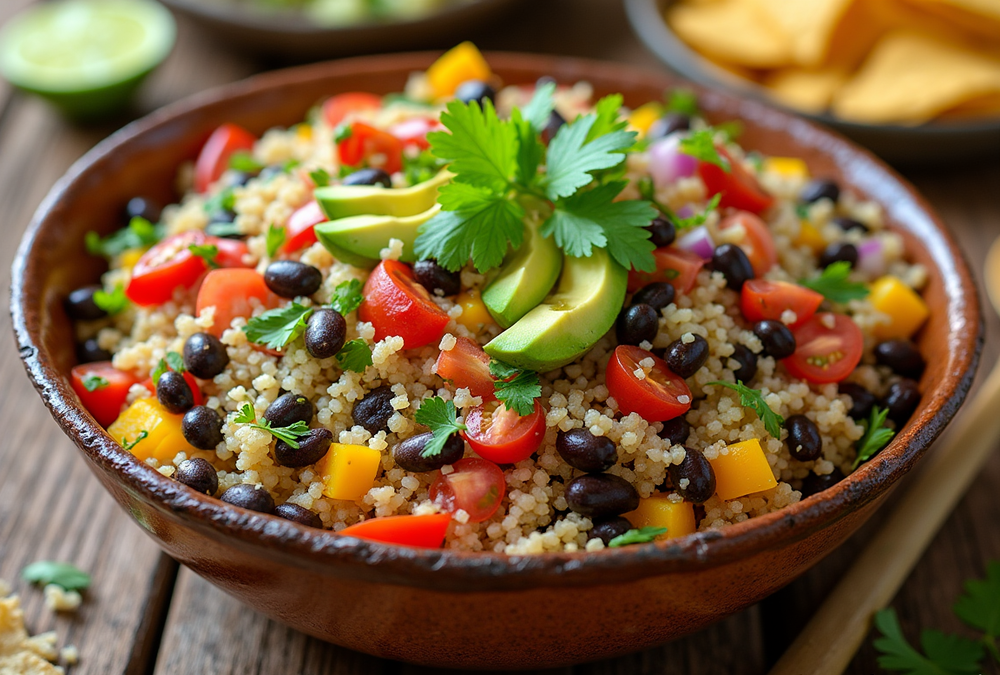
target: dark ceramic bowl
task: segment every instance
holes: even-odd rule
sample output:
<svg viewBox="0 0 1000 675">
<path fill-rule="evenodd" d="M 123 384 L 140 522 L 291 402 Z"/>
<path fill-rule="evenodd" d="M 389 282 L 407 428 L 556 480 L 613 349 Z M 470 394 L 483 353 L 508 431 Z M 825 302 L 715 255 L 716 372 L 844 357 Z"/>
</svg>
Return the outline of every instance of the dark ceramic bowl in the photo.
<svg viewBox="0 0 1000 675">
<path fill-rule="evenodd" d="M 1000 118 L 962 121 L 934 121 L 915 126 L 883 124 L 866 124 L 848 121 L 829 114 L 808 114 L 788 108 L 784 109 L 830 126 L 868 148 L 887 161 L 903 166 L 929 165 L 936 162 L 995 156 L 1000 152 Z M 774 106 L 781 107 L 762 87 L 736 76 L 713 64 L 689 47 L 671 31 L 664 18 L 664 11 L 677 0 L 624 0 L 630 24 L 649 49 L 663 62 L 682 76 L 706 86 L 727 89 L 738 94 L 764 100 Z"/>
<path fill-rule="evenodd" d="M 428 67 L 435 55 L 426 53 L 353 59 L 267 74 L 183 101 L 126 127 L 93 149 L 60 180 L 40 207 L 25 236 L 13 268 L 12 315 L 22 360 L 42 399 L 112 495 L 167 553 L 247 604 L 306 633 L 370 654 L 429 665 L 480 668 L 541 668 L 613 656 L 680 637 L 751 605 L 793 580 L 851 535 L 883 501 L 892 486 L 914 465 L 960 407 L 972 380 L 981 342 L 980 312 L 973 280 L 954 242 L 922 198 L 876 159 L 837 136 L 783 112 L 724 93 L 700 89 L 703 106 L 712 120 L 744 119 L 746 145 L 770 154 L 803 156 L 815 174 L 837 179 L 846 188 L 883 205 L 891 227 L 903 235 L 909 256 L 928 267 L 930 280 L 925 296 L 933 312 L 918 341 L 929 365 L 922 381 L 924 396 L 912 420 L 882 453 L 835 487 L 778 512 L 728 527 L 669 541 L 593 553 L 564 553 L 525 557 L 396 547 L 341 536 L 226 505 L 160 475 L 123 450 L 92 418 L 73 393 L 67 375 L 75 362 L 71 327 L 61 303 L 71 289 L 97 280 L 103 263 L 82 253 L 86 231 L 111 232 L 127 199 L 139 193 L 167 201 L 177 165 L 194 157 L 209 132 L 223 122 L 235 122 L 256 132 L 297 122 L 323 96 L 350 90 L 397 91 L 412 71 Z M 624 66 L 575 59 L 491 53 L 488 60 L 506 83 L 531 83 L 548 74 L 565 83 L 588 79 L 600 95 L 622 91 L 629 106 L 655 99 L 676 82 L 669 77 Z"/>
</svg>

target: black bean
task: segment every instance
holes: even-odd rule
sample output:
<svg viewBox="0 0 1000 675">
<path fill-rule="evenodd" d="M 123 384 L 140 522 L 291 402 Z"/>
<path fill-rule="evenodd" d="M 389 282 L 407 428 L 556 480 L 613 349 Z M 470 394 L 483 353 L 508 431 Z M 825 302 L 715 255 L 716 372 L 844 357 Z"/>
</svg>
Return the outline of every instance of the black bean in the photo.
<svg viewBox="0 0 1000 675">
<path fill-rule="evenodd" d="M 690 130 L 691 118 L 687 115 L 677 112 L 671 112 L 653 122 L 649 129 L 646 137 L 651 140 L 655 140 L 666 136 L 677 131 Z"/>
<path fill-rule="evenodd" d="M 393 458 L 400 467 L 407 471 L 418 473 L 428 472 L 437 470 L 446 465 L 454 464 L 463 457 L 465 450 L 465 443 L 459 435 L 451 435 L 438 455 L 424 457 L 423 453 L 428 442 L 432 440 L 433 434 L 427 432 L 410 437 L 396 444 L 392 450 Z"/>
<path fill-rule="evenodd" d="M 268 490 L 260 486 L 245 484 L 237 484 L 227 489 L 220 497 L 223 502 L 250 510 L 269 514 L 273 512 L 275 508 L 274 501 Z"/>
<path fill-rule="evenodd" d="M 387 172 L 379 168 L 365 168 L 354 172 L 345 177 L 342 181 L 342 185 L 367 185 L 372 186 L 377 185 L 381 185 L 386 188 L 392 188 L 392 183 L 391 178 Z"/>
<path fill-rule="evenodd" d="M 194 376 L 203 379 L 211 379 L 223 372 L 229 363 L 229 356 L 226 348 L 216 336 L 204 332 L 193 334 L 186 340 L 183 351 L 183 358 L 185 366 Z"/>
<path fill-rule="evenodd" d="M 707 361 L 709 354 L 709 347 L 706 339 L 698 335 L 694 335 L 693 341 L 687 343 L 680 339 L 674 341 L 666 349 L 664 359 L 674 373 L 685 379 L 694 375 Z"/>
<path fill-rule="evenodd" d="M 206 459 L 196 458 L 182 461 L 177 467 L 173 477 L 179 482 L 191 488 L 200 493 L 213 497 L 219 487 L 217 471 Z"/>
<path fill-rule="evenodd" d="M 920 378 L 925 368 L 925 360 L 913 342 L 903 339 L 892 339 L 876 345 L 874 353 L 877 362 L 882 365 L 888 366 L 896 373 L 905 377 Z"/>
<path fill-rule="evenodd" d="M 755 376 L 757 372 L 758 361 L 758 357 L 754 352 L 744 345 L 737 343 L 734 347 L 734 352 L 729 358 L 735 360 L 739 365 L 738 369 L 734 371 L 734 375 L 737 381 L 745 383 L 749 383 Z"/>
<path fill-rule="evenodd" d="M 713 269 L 722 273 L 725 278 L 730 289 L 740 291 L 744 283 L 755 277 L 752 265 L 744 251 L 739 247 L 733 244 L 723 244 L 714 250 L 712 261 Z"/>
<path fill-rule="evenodd" d="M 192 408 L 194 404 L 194 394 L 182 374 L 172 371 L 167 371 L 161 375 L 156 385 L 156 394 L 158 400 L 169 413 L 181 414 Z"/>
<path fill-rule="evenodd" d="M 661 214 L 655 218 L 645 229 L 650 232 L 650 241 L 658 248 L 671 245 L 676 240 L 676 227 L 670 219 Z"/>
<path fill-rule="evenodd" d="M 322 308 L 313 312 L 307 322 L 307 327 L 303 337 L 306 349 L 314 358 L 323 359 L 336 355 L 345 344 L 347 324 L 343 316 L 335 310 L 330 308 Z"/>
<path fill-rule="evenodd" d="M 87 363 L 105 361 L 110 361 L 113 355 L 108 351 L 100 347 L 98 342 L 95 338 L 90 338 L 79 344 L 76 351 L 79 363 Z"/>
<path fill-rule="evenodd" d="M 852 406 L 848 413 L 850 417 L 856 420 L 866 420 L 870 415 L 872 409 L 877 401 L 876 397 L 869 391 L 861 385 L 850 382 L 843 382 L 838 385 L 838 390 L 840 394 L 846 394 L 851 398 Z"/>
<path fill-rule="evenodd" d="M 683 415 L 663 423 L 663 427 L 658 435 L 662 438 L 670 442 L 671 446 L 684 444 L 690 436 L 691 426 L 687 421 Z"/>
<path fill-rule="evenodd" d="M 698 504 L 704 503 L 715 494 L 716 486 L 716 478 L 713 467 L 700 451 L 686 446 L 684 459 L 680 465 L 672 464 L 668 466 L 668 472 L 675 491 L 686 501 Z M 682 486 L 682 480 L 686 482 Z"/>
<path fill-rule="evenodd" d="M 391 401 L 395 396 L 388 385 L 384 385 L 371 391 L 362 399 L 356 402 L 353 408 L 352 415 L 353 421 L 373 434 L 383 429 L 394 412 Z"/>
<path fill-rule="evenodd" d="M 866 233 L 870 230 L 864 223 L 852 218 L 841 216 L 837 216 L 832 218 L 831 222 L 840 228 L 845 231 L 849 231 L 853 229 L 857 229 Z"/>
<path fill-rule="evenodd" d="M 332 432 L 324 428 L 312 429 L 306 434 L 297 438 L 298 449 L 293 447 L 285 441 L 280 439 L 275 443 L 274 454 L 275 460 L 279 465 L 294 468 L 298 468 L 312 465 L 324 457 L 328 452 L 333 441 L 333 436 Z"/>
<path fill-rule="evenodd" d="M 838 202 L 840 195 L 840 189 L 837 183 L 831 180 L 825 179 L 814 179 L 807 184 L 800 193 L 799 200 L 804 203 L 814 203 L 822 199 L 828 199 L 833 202 Z"/>
<path fill-rule="evenodd" d="M 466 103 L 477 101 L 481 106 L 486 99 L 490 100 L 491 102 L 495 100 L 496 92 L 489 84 L 480 80 L 467 80 L 459 85 L 456 90 L 454 95 L 456 99 Z"/>
<path fill-rule="evenodd" d="M 274 508 L 274 514 L 275 516 L 310 527 L 322 529 L 323 525 L 319 516 L 314 512 L 304 508 L 298 505 L 286 502 Z"/>
<path fill-rule="evenodd" d="M 553 110 L 546 125 L 541 134 L 543 141 L 548 145 L 558 132 L 560 128 L 566 124 L 566 121 L 558 111 Z"/>
<path fill-rule="evenodd" d="M 618 343 L 624 345 L 638 345 L 645 341 L 652 342 L 656 336 L 659 328 L 659 313 L 649 305 L 643 304 L 634 304 L 629 307 L 623 309 L 619 315 L 616 326 L 616 332 Z"/>
<path fill-rule="evenodd" d="M 832 473 L 828 474 L 820 475 L 810 472 L 808 476 L 802 482 L 802 490 L 803 497 L 807 497 L 823 491 L 833 486 L 845 478 L 844 474 L 839 468 L 835 468 Z"/>
<path fill-rule="evenodd" d="M 264 273 L 264 280 L 269 289 L 279 296 L 286 298 L 307 297 L 319 290 L 323 280 L 322 274 L 318 268 L 301 262 L 288 260 L 278 260 L 269 264 Z"/>
<path fill-rule="evenodd" d="M 796 342 L 793 334 L 785 324 L 774 320 L 764 320 L 756 323 L 753 328 L 754 332 L 762 342 L 764 349 L 764 353 L 778 359 L 782 359 L 792 355 L 796 349 Z"/>
<path fill-rule="evenodd" d="M 618 453 L 616 445 L 608 438 L 604 436 L 596 436 L 587 429 L 581 428 L 576 428 L 568 431 L 560 431 L 557 437 L 556 448 L 560 456 L 571 466 L 586 472 L 599 473 L 611 468 L 617 461 Z"/>
<path fill-rule="evenodd" d="M 64 303 L 64 307 L 69 318 L 78 321 L 88 321 L 100 319 L 106 317 L 107 313 L 96 304 L 94 300 L 95 292 L 104 290 L 101 285 L 87 285 L 72 291 L 67 297 Z"/>
<path fill-rule="evenodd" d="M 631 523 L 626 519 L 619 516 L 607 519 L 598 521 L 594 523 L 592 528 L 587 532 L 588 540 L 598 538 L 602 540 L 606 546 L 610 544 L 611 540 L 633 529 Z"/>
<path fill-rule="evenodd" d="M 817 425 L 803 414 L 795 414 L 785 420 L 785 428 L 788 432 L 786 443 L 793 458 L 800 461 L 809 461 L 817 459 L 822 453 L 822 440 Z"/>
<path fill-rule="evenodd" d="M 820 267 L 825 268 L 836 262 L 845 261 L 849 263 L 852 268 L 856 265 L 859 257 L 858 249 L 852 244 L 845 242 L 835 242 L 828 245 L 824 250 L 820 256 L 819 263 Z"/>
<path fill-rule="evenodd" d="M 450 272 L 433 260 L 428 260 L 417 261 L 412 268 L 416 281 L 433 294 L 439 290 L 443 296 L 457 295 L 461 290 L 460 272 Z"/>
<path fill-rule="evenodd" d="M 140 217 L 154 224 L 159 222 L 161 215 L 161 207 L 153 201 L 143 197 L 134 197 L 128 201 L 125 210 L 126 219 L 130 221 L 133 217 Z"/>
<path fill-rule="evenodd" d="M 621 477 L 611 474 L 587 474 L 573 479 L 566 485 L 565 497 L 570 509 L 577 513 L 595 519 L 619 515 L 636 509 L 639 504 L 639 495 L 633 485 Z"/>
<path fill-rule="evenodd" d="M 206 233 L 215 235 L 214 233 L 209 231 L 214 224 L 231 226 L 234 221 L 237 215 L 234 210 L 224 208 L 215 210 L 209 213 L 208 217 L 209 223 L 206 229 Z"/>
<path fill-rule="evenodd" d="M 222 431 L 223 419 L 216 411 L 206 406 L 194 406 L 183 415 L 181 427 L 184 437 L 194 447 L 204 450 L 214 450 L 224 439 Z"/>
<path fill-rule="evenodd" d="M 255 177 L 255 173 L 230 169 L 226 174 L 227 180 L 226 182 L 229 187 L 241 187 L 246 185 L 251 179 Z"/>
<path fill-rule="evenodd" d="M 635 305 L 640 304 L 645 304 L 650 306 L 658 312 L 673 302 L 676 296 L 676 292 L 673 286 L 666 282 L 653 282 L 638 290 L 632 297 L 631 304 Z"/>
<path fill-rule="evenodd" d="M 315 405 L 307 398 L 287 391 L 269 405 L 262 416 L 274 427 L 287 427 L 299 422 L 310 424 L 315 414 Z"/>
<path fill-rule="evenodd" d="M 910 379 L 903 379 L 891 385 L 883 401 L 883 406 L 888 409 L 888 418 L 895 422 L 898 429 L 906 424 L 920 402 L 921 396 L 917 382 Z"/>
</svg>

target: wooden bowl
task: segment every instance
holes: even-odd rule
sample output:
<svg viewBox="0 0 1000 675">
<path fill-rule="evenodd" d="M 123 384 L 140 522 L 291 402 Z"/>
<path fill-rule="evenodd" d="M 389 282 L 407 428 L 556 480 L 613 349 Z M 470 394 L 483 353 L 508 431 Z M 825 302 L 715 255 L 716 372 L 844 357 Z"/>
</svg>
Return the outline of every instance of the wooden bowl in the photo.
<svg viewBox="0 0 1000 675">
<path fill-rule="evenodd" d="M 835 178 L 848 190 L 882 204 L 891 227 L 903 235 L 909 255 L 930 270 L 926 298 L 933 312 L 918 341 L 929 365 L 922 381 L 923 400 L 911 421 L 882 453 L 835 487 L 782 510 L 727 527 L 665 542 L 597 552 L 517 556 L 397 547 L 362 541 L 225 505 L 164 477 L 123 450 L 81 406 L 66 377 L 75 361 L 71 325 L 61 306 L 69 290 L 97 280 L 104 264 L 83 253 L 85 232 L 116 229 L 125 202 L 136 193 L 168 201 L 177 165 L 193 157 L 211 130 L 229 120 L 259 133 L 272 126 L 292 124 L 325 95 L 352 90 L 399 91 L 411 71 L 427 68 L 434 54 L 405 54 L 334 62 L 268 74 L 203 94 L 159 111 L 122 129 L 78 161 L 44 200 L 25 235 L 13 267 L 12 310 L 15 333 L 27 372 L 54 417 L 81 449 L 95 474 L 123 507 L 167 553 L 247 604 L 306 633 L 373 655 L 435 666 L 478 668 L 542 668 L 613 656 L 686 635 L 756 602 L 793 580 L 851 535 L 883 501 L 892 486 L 912 467 L 960 407 L 971 383 L 981 344 L 981 319 L 975 286 L 960 252 L 936 216 L 911 187 L 872 156 L 830 132 L 761 103 L 710 90 L 699 90 L 703 106 L 712 121 L 741 118 L 746 126 L 744 144 L 769 154 L 803 156 L 815 175 Z M 491 53 L 488 60 L 506 83 L 530 83 L 547 74 L 562 82 L 590 81 L 599 95 L 621 91 L 630 106 L 661 97 L 664 88 L 677 84 L 670 77 L 625 66 L 576 59 Z"/>
</svg>

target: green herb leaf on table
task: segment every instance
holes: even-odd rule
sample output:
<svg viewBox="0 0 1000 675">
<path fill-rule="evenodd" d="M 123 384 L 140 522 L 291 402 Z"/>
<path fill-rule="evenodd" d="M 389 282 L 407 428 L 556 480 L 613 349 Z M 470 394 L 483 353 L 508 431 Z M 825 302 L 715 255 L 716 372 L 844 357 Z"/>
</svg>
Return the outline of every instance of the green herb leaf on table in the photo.
<svg viewBox="0 0 1000 675">
<path fill-rule="evenodd" d="M 613 167 L 625 160 L 624 151 L 634 143 L 636 133 L 619 130 L 591 139 L 591 132 L 598 120 L 597 113 L 591 113 L 561 127 L 549 145 L 546 159 L 545 192 L 551 201 L 570 196 L 593 180 L 592 172 Z"/>
<path fill-rule="evenodd" d="M 805 287 L 820 293 L 827 299 L 835 303 L 843 304 L 856 299 L 863 299 L 869 294 L 869 290 L 865 284 L 847 281 L 851 271 L 851 264 L 847 261 L 837 261 L 826 267 L 818 278 L 800 280 L 799 284 Z"/>
<path fill-rule="evenodd" d="M 307 424 L 301 421 L 297 421 L 292 425 L 284 427 L 273 427 L 268 419 L 263 419 L 261 423 L 257 423 L 254 408 L 250 403 L 245 403 L 235 417 L 234 422 L 241 424 L 247 424 L 252 427 L 268 432 L 275 438 L 283 441 L 291 447 L 297 450 L 300 446 L 297 439 L 309 433 L 310 429 Z"/>
<path fill-rule="evenodd" d="M 104 388 L 109 385 L 109 380 L 94 374 L 88 374 L 82 379 L 82 383 L 85 389 L 89 392 L 93 392 Z"/>
<path fill-rule="evenodd" d="M 96 305 L 101 309 L 113 316 L 122 312 L 130 305 L 130 303 L 125 293 L 123 284 L 118 283 L 111 292 L 101 290 L 95 291 L 93 298 Z"/>
<path fill-rule="evenodd" d="M 137 444 L 149 436 L 148 431 L 142 429 L 137 436 L 133 441 L 129 441 L 123 437 L 122 447 L 127 451 L 131 451 Z"/>
<path fill-rule="evenodd" d="M 926 656 L 910 645 L 903 633 L 894 610 L 890 608 L 879 611 L 875 617 L 875 624 L 882 635 L 872 643 L 880 653 L 878 664 L 883 669 L 901 672 L 907 675 L 975 675 L 981 672 L 980 663 L 984 655 L 984 646 L 980 643 L 957 636 L 949 636 L 935 630 L 925 630 L 921 636 L 921 644 Z"/>
<path fill-rule="evenodd" d="M 187 249 L 194 255 L 203 259 L 208 267 L 212 270 L 221 267 L 216 261 L 219 251 L 218 247 L 213 244 L 190 244 Z"/>
<path fill-rule="evenodd" d="M 334 289 L 333 295 L 329 306 L 344 316 L 356 310 L 364 299 L 362 293 L 362 285 L 360 281 L 356 279 L 350 279 L 350 280 L 342 282 Z"/>
<path fill-rule="evenodd" d="M 554 95 L 557 85 L 553 82 L 547 82 L 536 88 L 531 100 L 517 113 L 529 124 L 536 134 L 540 134 L 547 126 L 554 108 Z"/>
<path fill-rule="evenodd" d="M 51 561 L 39 561 L 29 565 L 22 570 L 21 576 L 26 581 L 43 586 L 51 584 L 57 585 L 67 591 L 79 591 L 88 588 L 92 581 L 90 575 L 71 564 L 67 563 Z"/>
<path fill-rule="evenodd" d="M 655 527 L 650 526 L 637 529 L 631 529 L 626 532 L 611 539 L 608 546 L 613 548 L 636 544 L 652 542 L 656 537 L 668 532 L 667 527 Z"/>
<path fill-rule="evenodd" d="M 718 381 L 712 381 L 708 385 L 719 385 L 730 389 L 740 394 L 740 402 L 743 407 L 748 407 L 754 410 L 758 417 L 764 424 L 767 431 L 773 438 L 780 439 L 784 420 L 782 416 L 774 412 L 764 400 L 761 391 L 746 386 L 740 381 L 733 383 Z"/>
<path fill-rule="evenodd" d="M 697 96 L 692 90 L 685 87 L 675 87 L 666 92 L 665 99 L 665 107 L 667 112 L 672 112 L 679 113 L 693 117 L 700 116 L 700 111 Z"/>
<path fill-rule="evenodd" d="M 242 329 L 250 341 L 259 344 L 263 344 L 272 349 L 280 349 L 296 339 L 303 334 L 306 328 L 306 321 L 314 309 L 294 302 L 285 307 L 269 310 L 256 317 L 252 317 Z"/>
<path fill-rule="evenodd" d="M 421 457 L 431 457 L 439 455 L 448 439 L 454 434 L 467 429 L 464 424 L 458 423 L 457 418 L 457 411 L 453 402 L 445 400 L 439 397 L 425 399 L 413 417 L 418 424 L 429 427 L 432 434 L 432 440 L 427 443 L 421 453 Z"/>
<path fill-rule="evenodd" d="M 331 177 L 328 171 L 323 168 L 317 168 L 309 173 L 310 178 L 316 187 L 325 187 L 330 185 Z"/>
<path fill-rule="evenodd" d="M 984 632 L 983 643 L 996 662 L 1000 665 L 1000 649 L 997 644 L 997 640 L 1000 635 L 1000 561 L 993 561 L 988 565 L 985 580 L 970 580 L 965 583 L 964 592 L 953 607 L 954 612 L 963 622 Z"/>
<path fill-rule="evenodd" d="M 257 161 L 250 152 L 244 151 L 237 151 L 230 156 L 228 165 L 230 169 L 244 173 L 253 174 L 260 172 L 265 166 Z"/>
<path fill-rule="evenodd" d="M 285 228 L 277 226 L 271 223 L 266 234 L 266 247 L 268 258 L 273 259 L 282 245 L 284 244 L 286 237 L 286 233 Z"/>
<path fill-rule="evenodd" d="M 678 230 L 682 230 L 697 227 L 705 223 L 711 213 L 717 210 L 721 199 L 721 194 L 715 194 L 706 205 L 704 211 L 685 218 L 674 217 L 675 226 Z"/>
<path fill-rule="evenodd" d="M 711 130 L 700 130 L 691 133 L 682 139 L 679 144 L 679 151 L 707 163 L 715 164 L 727 172 L 731 171 L 730 161 L 718 153 L 715 143 L 715 133 Z"/>
<path fill-rule="evenodd" d="M 868 461 L 887 445 L 896 433 L 884 425 L 888 414 L 888 408 L 884 409 L 874 406 L 868 419 L 864 423 L 866 429 L 864 435 L 856 442 L 857 456 L 852 466 L 852 470 L 857 468 L 860 464 Z"/>
<path fill-rule="evenodd" d="M 535 399 L 541 396 L 542 390 L 537 372 L 531 371 L 523 371 L 503 362 L 491 361 L 490 366 L 491 375 L 495 378 L 494 387 L 496 398 L 503 403 L 507 409 L 517 412 L 519 416 L 525 416 L 531 414 L 535 408 Z"/>
<path fill-rule="evenodd" d="M 346 342 L 336 356 L 337 360 L 343 370 L 348 370 L 359 373 L 363 373 L 367 367 L 373 365 L 372 352 L 370 347 L 364 339 L 359 338 Z"/>
</svg>

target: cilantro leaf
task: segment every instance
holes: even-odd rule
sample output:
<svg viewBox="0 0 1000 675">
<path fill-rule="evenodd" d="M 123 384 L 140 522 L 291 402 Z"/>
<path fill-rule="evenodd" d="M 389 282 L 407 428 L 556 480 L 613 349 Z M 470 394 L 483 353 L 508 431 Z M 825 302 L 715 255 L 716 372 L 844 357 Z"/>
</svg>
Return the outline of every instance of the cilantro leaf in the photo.
<svg viewBox="0 0 1000 675">
<path fill-rule="evenodd" d="M 309 176 L 313 183 L 317 187 L 325 187 L 330 185 L 331 177 L 329 173 L 323 168 L 317 168 L 309 173 Z"/>
<path fill-rule="evenodd" d="M 781 439 L 781 429 L 784 423 L 784 418 L 773 411 L 765 401 L 760 391 L 746 386 L 740 381 L 734 384 L 729 382 L 713 381 L 708 385 L 719 385 L 733 390 L 740 394 L 740 402 L 742 406 L 752 408 L 764 424 L 767 431 L 774 439 Z"/>
<path fill-rule="evenodd" d="M 664 534 L 668 531 L 666 527 L 658 527 L 649 526 L 636 529 L 631 529 L 626 532 L 611 539 L 609 543 L 609 547 L 620 547 L 635 544 L 652 542 L 658 536 Z"/>
<path fill-rule="evenodd" d="M 445 164 L 445 162 L 435 157 L 430 150 L 424 150 L 412 157 L 404 153 L 402 157 L 403 171 L 408 185 L 413 186 L 431 179 L 438 174 Z"/>
<path fill-rule="evenodd" d="M 714 128 L 715 132 L 722 134 L 727 142 L 732 142 L 738 139 L 742 134 L 744 130 L 744 124 L 739 120 L 730 120 L 717 124 Z"/>
<path fill-rule="evenodd" d="M 253 406 L 249 403 L 245 403 L 241 408 L 234 419 L 234 422 L 242 424 L 255 422 L 256 417 Z"/>
<path fill-rule="evenodd" d="M 554 108 L 554 95 L 556 88 L 555 82 L 546 82 L 536 88 L 532 98 L 526 106 L 518 112 L 531 126 L 536 134 L 540 134 L 547 126 Z"/>
<path fill-rule="evenodd" d="M 439 455 L 448 439 L 454 434 L 467 429 L 466 425 L 457 422 L 457 412 L 453 401 L 446 401 L 439 397 L 433 397 L 423 401 L 420 407 L 415 413 L 414 418 L 417 423 L 429 427 L 432 434 L 432 440 L 427 443 L 421 453 L 421 457 L 431 457 Z"/>
<path fill-rule="evenodd" d="M 106 387 L 109 385 L 109 380 L 94 374 L 89 374 L 83 377 L 82 383 L 85 389 L 89 392 L 93 392 Z"/>
<path fill-rule="evenodd" d="M 499 119 L 491 101 L 485 99 L 482 108 L 476 101 L 466 104 L 460 101 L 451 101 L 439 120 L 451 133 L 436 131 L 428 134 L 427 139 L 435 156 L 450 162 L 450 170 L 456 174 L 454 181 L 483 187 L 495 192 L 504 190 L 515 170 L 516 139 L 513 128 Z"/>
<path fill-rule="evenodd" d="M 537 372 L 531 371 L 523 371 L 501 362 L 491 360 L 490 367 L 491 375 L 495 378 L 494 387 L 496 398 L 503 403 L 507 409 L 517 412 L 519 416 L 525 416 L 531 414 L 535 408 L 535 399 L 541 396 L 542 390 Z"/>
<path fill-rule="evenodd" d="M 21 576 L 26 581 L 44 586 L 52 584 L 62 587 L 65 591 L 83 590 L 90 586 L 92 579 L 87 573 L 68 563 L 49 561 L 39 561 L 29 565 L 22 570 Z"/>
<path fill-rule="evenodd" d="M 339 144 L 351 138 L 353 134 L 353 131 L 351 125 L 345 124 L 339 124 L 334 130 L 334 142 Z"/>
<path fill-rule="evenodd" d="M 168 351 L 165 356 L 165 360 L 172 370 L 179 373 L 187 371 L 183 358 L 180 353 L 173 351 Z"/>
<path fill-rule="evenodd" d="M 343 370 L 348 370 L 359 373 L 363 373 L 367 367 L 373 365 L 372 352 L 370 347 L 364 339 L 359 338 L 347 342 L 336 355 L 337 360 Z"/>
<path fill-rule="evenodd" d="M 329 306 L 344 316 L 356 310 L 364 299 L 362 293 L 362 285 L 360 281 L 356 279 L 350 279 L 350 280 L 342 282 L 334 289 L 333 295 Z"/>
<path fill-rule="evenodd" d="M 717 209 L 721 200 L 721 194 L 715 194 L 706 205 L 703 211 L 686 218 L 674 217 L 675 227 L 679 230 L 687 229 L 697 227 L 703 224 L 707 220 L 709 215 Z"/>
<path fill-rule="evenodd" d="M 665 94 L 665 107 L 668 112 L 680 113 L 692 117 L 700 116 L 700 111 L 697 96 L 692 90 L 685 87 L 674 87 Z"/>
<path fill-rule="evenodd" d="M 169 368 L 166 360 L 161 358 L 155 368 L 151 374 L 151 380 L 154 385 L 157 385 L 160 378 L 163 374 L 169 371 Z"/>
<path fill-rule="evenodd" d="M 221 267 L 215 260 L 218 255 L 219 251 L 218 247 L 213 244 L 207 244 L 203 245 L 195 244 L 190 244 L 187 249 L 194 255 L 203 259 L 208 267 L 212 269 Z"/>
<path fill-rule="evenodd" d="M 928 656 L 922 654 L 910 645 L 903 633 L 894 610 L 889 608 L 877 612 L 874 623 L 882 635 L 872 643 L 881 654 L 878 658 L 878 664 L 883 669 L 901 672 L 907 675 L 975 675 L 981 672 L 979 663 L 985 655 L 982 644 L 957 636 L 948 636 L 938 631 L 926 630 L 921 634 L 921 645 Z"/>
<path fill-rule="evenodd" d="M 228 186 L 207 199 L 204 205 L 204 210 L 210 214 L 222 211 L 234 211 L 236 198 L 234 190 L 232 186 Z"/>
<path fill-rule="evenodd" d="M 125 310 L 130 304 L 128 299 L 125 294 L 123 285 L 119 282 L 110 293 L 103 290 L 98 290 L 94 292 L 93 299 L 95 304 L 110 315 L 115 315 Z"/>
<path fill-rule="evenodd" d="M 93 231 L 87 233 L 85 240 L 86 249 L 91 255 L 100 256 L 110 259 L 129 249 L 150 247 L 159 241 L 163 235 L 162 228 L 139 216 L 131 218 L 128 226 L 102 239 L 99 234 Z"/>
<path fill-rule="evenodd" d="M 864 423 L 866 428 L 865 434 L 855 443 L 858 449 L 856 458 L 852 466 L 852 470 L 857 468 L 860 464 L 869 460 L 885 447 L 894 436 L 896 432 L 884 426 L 888 413 L 888 408 L 884 409 L 874 406 L 871 411 L 869 419 Z"/>
<path fill-rule="evenodd" d="M 265 166 L 257 161 L 249 151 L 237 151 L 230 156 L 228 165 L 230 169 L 244 173 L 253 174 L 260 172 Z"/>
<path fill-rule="evenodd" d="M 727 172 L 732 171 L 729 160 L 720 155 L 715 145 L 714 131 L 710 130 L 700 130 L 691 133 L 681 140 L 679 144 L 679 151 L 700 160 L 718 166 Z"/>
<path fill-rule="evenodd" d="M 122 445 L 126 451 L 131 451 L 137 444 L 149 436 L 148 431 L 142 429 L 137 436 L 134 441 L 129 441 L 123 437 Z"/>
<path fill-rule="evenodd" d="M 515 377 L 523 371 L 511 365 L 501 361 L 491 360 L 489 367 L 490 372 L 493 377 L 498 380 L 509 380 Z"/>
<path fill-rule="evenodd" d="M 855 299 L 862 299 L 868 295 L 869 291 L 866 285 L 862 283 L 849 282 L 848 278 L 851 271 L 851 263 L 841 260 L 827 266 L 819 277 L 812 279 L 806 279 L 800 280 L 799 284 L 820 293 L 831 302 L 843 304 Z"/>
<path fill-rule="evenodd" d="M 619 94 L 612 94 L 599 100 L 595 106 L 594 112 L 596 119 L 587 136 L 587 142 L 617 131 L 624 130 L 627 126 L 627 121 L 618 117 L 623 103 L 623 96 Z"/>
<path fill-rule="evenodd" d="M 300 420 L 289 426 L 281 427 L 273 427 L 268 419 L 263 419 L 261 423 L 257 423 L 254 408 L 250 403 L 245 403 L 235 418 L 233 422 L 244 424 L 268 432 L 275 438 L 284 442 L 294 449 L 298 449 L 300 445 L 297 439 L 308 434 L 311 430 L 306 423 Z"/>
<path fill-rule="evenodd" d="M 306 321 L 313 311 L 313 307 L 306 307 L 296 302 L 292 302 L 289 306 L 266 311 L 260 315 L 249 320 L 243 331 L 251 342 L 265 345 L 273 349 L 280 349 L 302 335 L 306 328 Z"/>
<path fill-rule="evenodd" d="M 637 188 L 641 196 L 644 200 L 648 201 L 658 210 L 674 221 L 675 217 L 670 208 L 658 201 L 655 196 L 655 186 L 650 176 L 642 176 L 637 182 Z"/>
<path fill-rule="evenodd" d="M 562 197 L 568 197 L 593 180 L 592 172 L 616 166 L 624 160 L 624 151 L 632 145 L 637 133 L 618 130 L 587 141 L 598 119 L 597 113 L 591 113 L 561 127 L 548 147 L 545 189 L 547 196 L 554 201 Z"/>
<path fill-rule="evenodd" d="M 282 244 L 284 244 L 286 237 L 286 233 L 285 228 L 271 224 L 266 234 L 266 247 L 268 258 L 274 258 Z"/>
<path fill-rule="evenodd" d="M 515 108 L 511 114 L 510 122 L 516 133 L 518 143 L 516 176 L 519 183 L 523 185 L 530 185 L 535 179 L 538 173 L 538 168 L 542 160 L 545 150 L 537 131 L 529 120 L 522 119 L 520 111 Z"/>
<path fill-rule="evenodd" d="M 954 605 L 954 613 L 967 624 L 984 632 L 987 638 L 994 639 L 1000 635 L 1000 560 L 989 563 L 985 580 L 970 580 L 965 583 L 965 592 Z"/>
</svg>

